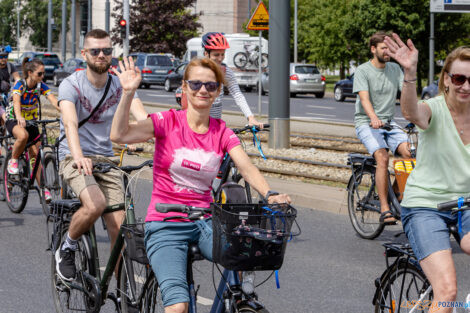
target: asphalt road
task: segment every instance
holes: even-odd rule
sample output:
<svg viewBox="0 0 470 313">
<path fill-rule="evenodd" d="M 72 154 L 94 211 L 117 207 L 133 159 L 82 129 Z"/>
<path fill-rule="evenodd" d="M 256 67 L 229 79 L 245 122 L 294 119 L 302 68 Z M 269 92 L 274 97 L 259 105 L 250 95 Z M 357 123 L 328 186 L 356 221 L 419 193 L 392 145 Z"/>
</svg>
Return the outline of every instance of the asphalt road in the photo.
<svg viewBox="0 0 470 313">
<path fill-rule="evenodd" d="M 337 122 L 353 124 L 355 108 L 355 98 L 348 98 L 343 102 L 336 102 L 331 94 L 327 93 L 324 98 L 319 99 L 312 95 L 299 95 L 295 98 L 290 98 L 290 113 L 292 117 L 308 120 L 317 120 Z M 143 102 L 158 103 L 177 105 L 174 94 L 174 92 L 166 92 L 162 86 L 153 85 L 150 89 L 139 89 L 138 93 Z M 258 103 L 258 94 L 256 90 L 252 92 L 243 92 L 252 111 L 256 116 L 259 112 Z M 226 95 L 223 99 L 223 104 L 224 110 L 237 111 L 241 112 L 231 95 Z M 261 113 L 268 115 L 269 94 L 262 97 Z M 402 116 L 399 104 L 396 107 L 396 120 L 401 124 L 406 124 L 405 120 Z M 53 91 L 58 89 L 52 86 L 51 82 L 48 82 Z"/>
<path fill-rule="evenodd" d="M 401 230 L 399 226 L 387 229 L 377 240 L 369 241 L 361 239 L 354 233 L 347 215 L 330 213 L 316 210 L 313 203 L 311 208 L 299 208 L 297 219 L 302 229 L 302 235 L 288 244 L 284 265 L 280 271 L 280 289 L 276 289 L 275 280 L 271 278 L 257 289 L 260 299 L 272 313 L 281 312 L 287 313 L 302 312 L 328 313 L 337 312 L 359 313 L 374 312 L 371 302 L 375 288 L 374 281 L 385 268 L 382 243 L 394 239 L 392 235 Z M 20 214 L 11 213 L 5 203 L 0 203 L 0 313 L 38 313 L 54 311 L 50 282 L 50 268 L 51 252 L 46 251 L 47 245 L 46 224 L 35 192 L 31 192 L 26 209 Z M 206 261 L 196 262 L 195 276 L 196 284 L 201 284 L 199 296 L 212 300 L 215 294 L 212 284 L 212 265 Z M 470 290 L 468 259 L 456 246 L 454 257 L 456 261 L 457 273 L 461 290 Z M 144 217 L 150 193 L 150 181 L 141 180 L 137 189 L 142 196 L 137 200 L 137 215 Z M 96 223 L 102 267 L 109 249 L 107 237 L 101 226 L 101 221 Z M 256 282 L 260 282 L 270 274 L 266 272 L 258 272 Z M 103 307 L 102 312 L 113 312 L 113 307 L 110 302 Z M 209 312 L 209 305 L 199 305 L 199 312 Z M 458 299 L 462 301 L 466 298 L 462 292 Z"/>
</svg>

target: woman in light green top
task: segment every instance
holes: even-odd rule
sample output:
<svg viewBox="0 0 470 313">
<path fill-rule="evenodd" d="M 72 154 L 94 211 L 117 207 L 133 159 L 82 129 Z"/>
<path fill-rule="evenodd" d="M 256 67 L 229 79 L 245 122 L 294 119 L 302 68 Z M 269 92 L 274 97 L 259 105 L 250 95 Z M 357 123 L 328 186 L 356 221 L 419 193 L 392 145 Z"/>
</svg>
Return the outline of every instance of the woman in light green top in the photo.
<svg viewBox="0 0 470 313">
<path fill-rule="evenodd" d="M 440 94 L 436 97 L 425 101 L 418 101 L 416 91 L 418 52 L 409 38 L 405 45 L 397 35 L 393 33 L 393 38 L 388 37 L 384 40 L 389 48 L 388 54 L 396 60 L 404 69 L 404 83 L 401 95 L 401 108 L 404 117 L 418 126 L 420 132 L 416 167 L 408 179 L 402 204 L 402 223 L 407 236 L 424 272 L 432 285 L 434 296 L 433 304 L 437 305 L 441 301 L 456 301 L 457 285 L 455 268 L 452 256 L 447 225 L 457 221 L 449 212 L 439 212 L 436 208 L 439 203 L 466 196 L 470 193 L 470 47 L 460 47 L 451 52 L 447 57 L 440 76 L 439 87 Z M 464 211 L 462 217 L 461 248 L 466 254 L 470 254 L 470 211 Z M 438 313 L 450 313 L 453 309 L 441 306 Z"/>
</svg>

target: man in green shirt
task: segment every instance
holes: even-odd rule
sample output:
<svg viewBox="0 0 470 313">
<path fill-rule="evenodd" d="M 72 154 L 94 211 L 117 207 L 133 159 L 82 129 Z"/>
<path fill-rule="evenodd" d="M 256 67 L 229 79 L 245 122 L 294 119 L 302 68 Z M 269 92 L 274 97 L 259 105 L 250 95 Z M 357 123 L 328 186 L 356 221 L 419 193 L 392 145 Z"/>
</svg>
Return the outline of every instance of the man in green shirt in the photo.
<svg viewBox="0 0 470 313">
<path fill-rule="evenodd" d="M 390 131 L 381 128 L 388 120 L 393 125 L 392 120 L 395 114 L 395 107 L 397 91 L 401 89 L 403 82 L 403 73 L 398 64 L 389 62 L 390 58 L 387 54 L 388 49 L 384 41 L 386 32 L 376 32 L 370 39 L 369 45 L 373 58 L 367 62 L 360 65 L 356 70 L 354 75 L 353 92 L 357 93 L 355 119 L 356 134 L 376 161 L 376 184 L 381 206 L 381 221 L 394 224 L 395 220 L 389 210 L 388 197 L 388 169 L 389 159 L 388 150 L 405 158 L 411 157 L 408 147 L 406 134 L 395 127 Z"/>
</svg>

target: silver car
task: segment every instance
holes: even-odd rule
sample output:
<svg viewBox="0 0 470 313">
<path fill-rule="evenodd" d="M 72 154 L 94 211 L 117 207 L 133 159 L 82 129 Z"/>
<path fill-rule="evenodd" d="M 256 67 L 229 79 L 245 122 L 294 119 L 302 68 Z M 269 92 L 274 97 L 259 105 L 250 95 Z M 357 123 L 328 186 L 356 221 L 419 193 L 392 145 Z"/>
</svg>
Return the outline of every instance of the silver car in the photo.
<svg viewBox="0 0 470 313">
<path fill-rule="evenodd" d="M 142 75 L 141 88 L 148 88 L 152 85 L 163 85 L 168 74 L 173 68 L 173 64 L 169 56 L 165 54 L 161 53 L 132 53 L 129 55 L 135 59 L 136 65 L 140 68 Z"/>
<path fill-rule="evenodd" d="M 290 63 L 290 74 L 289 78 L 290 82 L 290 93 L 291 97 L 295 97 L 298 94 L 302 94 L 313 93 L 318 98 L 323 98 L 325 93 L 326 84 L 324 76 L 320 74 L 319 70 L 315 65 L 311 64 Z M 263 95 L 267 92 L 269 92 L 269 72 L 263 72 L 261 80 L 262 84 L 261 88 L 261 92 Z"/>
</svg>

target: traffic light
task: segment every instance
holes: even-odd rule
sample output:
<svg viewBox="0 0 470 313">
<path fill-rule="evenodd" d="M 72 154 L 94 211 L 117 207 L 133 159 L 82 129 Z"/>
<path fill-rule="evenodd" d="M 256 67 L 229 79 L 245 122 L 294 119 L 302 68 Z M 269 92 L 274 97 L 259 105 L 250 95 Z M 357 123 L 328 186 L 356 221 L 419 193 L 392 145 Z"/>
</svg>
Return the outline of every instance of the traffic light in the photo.
<svg viewBox="0 0 470 313">
<path fill-rule="evenodd" d="M 119 22 L 121 34 L 121 38 L 124 39 L 126 38 L 126 29 L 127 21 L 125 19 L 121 19 Z"/>
</svg>

